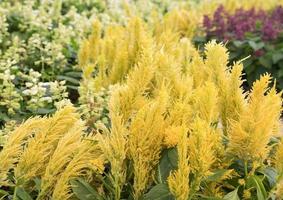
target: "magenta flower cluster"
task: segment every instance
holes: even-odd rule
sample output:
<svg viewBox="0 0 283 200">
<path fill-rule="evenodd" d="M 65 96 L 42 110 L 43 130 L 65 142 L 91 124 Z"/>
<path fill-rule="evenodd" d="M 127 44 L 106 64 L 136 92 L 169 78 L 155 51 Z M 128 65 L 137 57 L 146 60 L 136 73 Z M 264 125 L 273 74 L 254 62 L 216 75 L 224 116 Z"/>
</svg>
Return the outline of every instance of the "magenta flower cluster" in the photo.
<svg viewBox="0 0 283 200">
<path fill-rule="evenodd" d="M 236 10 L 235 12 L 231 14 L 221 5 L 216 10 L 212 17 L 204 16 L 203 26 L 208 37 L 215 37 L 219 39 L 226 40 L 230 40 L 234 39 L 243 40 L 249 35 L 253 34 L 260 37 L 264 40 L 276 40 L 283 31 L 283 6 L 278 6 L 271 11 L 257 10 L 253 8 L 248 10 L 245 10 L 241 8 Z"/>
</svg>

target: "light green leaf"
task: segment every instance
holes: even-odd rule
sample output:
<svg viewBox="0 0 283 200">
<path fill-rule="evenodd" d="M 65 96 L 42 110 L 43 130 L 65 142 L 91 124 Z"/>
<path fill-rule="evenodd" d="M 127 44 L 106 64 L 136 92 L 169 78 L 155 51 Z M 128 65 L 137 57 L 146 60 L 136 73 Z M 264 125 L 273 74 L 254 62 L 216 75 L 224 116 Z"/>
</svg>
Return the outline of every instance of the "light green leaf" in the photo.
<svg viewBox="0 0 283 200">
<path fill-rule="evenodd" d="M 16 191 L 16 196 L 21 200 L 33 200 L 33 198 L 22 188 L 17 188 Z"/>
<path fill-rule="evenodd" d="M 233 191 L 229 193 L 224 196 L 223 200 L 240 200 L 239 196 L 238 195 L 238 188 Z"/>
<path fill-rule="evenodd" d="M 256 51 L 264 47 L 264 43 L 262 42 L 257 43 L 253 41 L 250 41 L 248 42 L 249 44 L 253 49 L 254 50 Z"/>
<path fill-rule="evenodd" d="M 272 56 L 272 60 L 274 64 L 279 63 L 277 62 L 283 59 L 283 53 L 279 52 L 278 53 L 274 53 Z"/>
<path fill-rule="evenodd" d="M 257 176 L 252 176 L 251 179 L 255 188 L 256 188 L 257 194 L 257 196 L 258 200 L 266 200 L 267 198 L 267 193 L 261 179 Z"/>
</svg>

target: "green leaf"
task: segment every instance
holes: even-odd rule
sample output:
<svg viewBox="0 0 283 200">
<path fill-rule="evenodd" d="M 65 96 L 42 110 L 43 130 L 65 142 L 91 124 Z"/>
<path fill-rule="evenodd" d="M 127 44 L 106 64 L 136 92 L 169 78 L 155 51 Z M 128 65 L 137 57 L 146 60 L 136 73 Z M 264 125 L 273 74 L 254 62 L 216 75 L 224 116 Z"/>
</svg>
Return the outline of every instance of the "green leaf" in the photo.
<svg viewBox="0 0 283 200">
<path fill-rule="evenodd" d="M 220 169 L 215 171 L 214 172 L 214 173 L 206 178 L 205 181 L 210 182 L 214 182 L 218 181 L 224 176 L 227 171 L 230 171 L 226 169 Z"/>
<path fill-rule="evenodd" d="M 279 70 L 278 73 L 278 77 L 283 77 L 283 68 Z"/>
<path fill-rule="evenodd" d="M 240 200 L 239 196 L 238 195 L 238 188 L 233 191 L 229 193 L 224 196 L 223 200 Z"/>
<path fill-rule="evenodd" d="M 259 58 L 259 61 L 261 65 L 262 65 L 266 68 L 271 69 L 272 67 L 272 59 L 268 56 L 263 56 Z"/>
<path fill-rule="evenodd" d="M 252 48 L 252 49 L 256 51 L 264 47 L 264 43 L 262 42 L 257 43 L 253 41 L 249 41 L 248 43 Z"/>
<path fill-rule="evenodd" d="M 274 64 L 279 63 L 277 62 L 283 59 L 283 53 L 279 52 L 278 53 L 274 53 L 272 56 L 272 60 Z"/>
<path fill-rule="evenodd" d="M 178 158 L 177 149 L 175 148 L 170 148 L 172 149 L 167 149 L 163 151 L 161 157 L 157 170 L 157 179 L 159 183 L 165 183 L 171 171 L 177 169 L 178 165 Z"/>
<path fill-rule="evenodd" d="M 10 194 L 6 191 L 4 190 L 3 190 L 0 189 L 0 196 L 4 196 L 2 195 L 6 196 Z"/>
<path fill-rule="evenodd" d="M 42 114 L 40 115 L 49 114 L 55 112 L 55 109 L 40 108 L 36 110 L 38 111 L 35 112 L 35 114 Z"/>
<path fill-rule="evenodd" d="M 170 192 L 168 187 L 167 185 L 162 183 L 163 184 L 159 184 L 153 187 L 148 193 L 144 195 L 144 199 L 147 200 L 171 200 L 171 199 L 173 200 L 174 198 Z"/>
<path fill-rule="evenodd" d="M 276 184 L 277 174 L 278 176 L 277 171 L 275 168 L 271 167 L 268 167 L 264 169 L 259 171 L 261 173 L 265 175 L 271 188 L 273 188 Z"/>
<path fill-rule="evenodd" d="M 39 191 L 41 190 L 41 179 L 40 178 L 36 178 L 34 179 L 36 190 Z"/>
<path fill-rule="evenodd" d="M 233 44 L 238 48 L 242 46 L 244 43 L 245 45 L 245 41 L 242 41 L 236 40 L 232 42 L 234 43 Z"/>
<path fill-rule="evenodd" d="M 87 182 L 80 178 L 78 178 L 70 181 L 72 189 L 77 198 L 81 200 L 92 200 L 94 199 L 99 200 L 103 200 L 103 199 L 94 188 L 87 183 Z"/>
<path fill-rule="evenodd" d="M 16 188 L 16 196 L 21 200 L 33 200 L 33 198 L 22 188 Z"/>
<path fill-rule="evenodd" d="M 66 80 L 68 82 L 72 83 L 76 85 L 79 85 L 80 83 L 80 81 L 78 79 L 66 76 L 59 75 L 58 74 L 57 79 L 62 80 Z"/>
<path fill-rule="evenodd" d="M 72 72 L 66 72 L 65 75 L 69 77 L 81 78 L 82 74 L 82 72 L 70 71 Z"/>
<path fill-rule="evenodd" d="M 221 198 L 208 196 L 200 194 L 195 194 L 199 197 L 201 197 L 197 199 L 204 200 L 224 200 Z"/>
<path fill-rule="evenodd" d="M 267 198 L 267 193 L 261 179 L 258 176 L 254 175 L 256 176 L 252 176 L 251 179 L 252 182 L 254 187 L 255 187 L 257 192 L 257 196 L 258 200 L 266 200 Z"/>
</svg>

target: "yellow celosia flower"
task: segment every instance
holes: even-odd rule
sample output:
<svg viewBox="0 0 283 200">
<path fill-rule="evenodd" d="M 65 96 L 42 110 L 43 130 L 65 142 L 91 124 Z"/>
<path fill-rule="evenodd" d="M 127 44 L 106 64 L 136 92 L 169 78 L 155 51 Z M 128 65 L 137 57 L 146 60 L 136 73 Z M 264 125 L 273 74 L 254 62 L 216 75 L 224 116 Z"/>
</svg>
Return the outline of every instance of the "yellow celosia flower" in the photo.
<svg viewBox="0 0 283 200">
<path fill-rule="evenodd" d="M 100 138 L 99 143 L 103 152 L 104 157 L 110 162 L 111 166 L 111 173 L 112 179 L 111 179 L 115 192 L 115 199 L 120 199 L 120 195 L 124 184 L 126 179 L 126 175 L 127 167 L 125 164 L 125 162 L 127 155 L 127 150 L 128 150 L 127 146 L 128 142 L 127 138 L 128 136 L 128 132 L 122 120 L 122 117 L 112 112 L 111 108 L 110 110 L 111 122 L 111 133 L 107 134 L 105 138 Z M 111 105 L 114 106 L 116 105 Z"/>
<path fill-rule="evenodd" d="M 164 144 L 167 148 L 171 148 L 177 145 L 179 141 L 180 136 L 179 136 L 182 131 L 182 127 L 180 126 L 169 126 L 165 131 Z"/>
<path fill-rule="evenodd" d="M 196 179 L 201 179 L 202 177 L 206 177 L 211 174 L 211 167 L 213 163 L 214 163 L 216 158 L 215 155 L 214 147 L 215 143 L 215 136 L 217 136 L 211 129 L 210 124 L 203 120 L 199 118 L 196 118 L 194 123 L 192 125 L 192 130 L 191 130 L 187 145 L 188 145 L 189 150 L 190 164 L 190 168 L 193 173 L 198 175 L 200 177 L 196 177 Z"/>
<path fill-rule="evenodd" d="M 64 199 L 68 199 L 72 196 L 70 183 L 69 185 L 70 180 L 80 176 L 85 176 L 87 172 L 94 168 L 100 172 L 104 170 L 104 166 L 103 165 L 104 161 L 101 157 L 102 153 L 98 147 L 98 146 L 94 144 L 93 145 L 91 141 L 82 141 L 75 150 L 77 151 L 70 162 L 69 162 L 64 170 L 57 179 L 52 195 L 52 199 L 57 200 Z M 89 137 L 88 139 L 94 139 L 93 137 Z"/>
<path fill-rule="evenodd" d="M 58 141 L 79 119 L 79 115 L 75 112 L 75 108 L 72 106 L 65 106 L 55 113 L 54 116 L 48 119 L 44 119 L 43 123 L 39 126 L 42 130 L 35 135 L 34 138 L 30 139 L 27 146 L 24 150 L 17 164 L 14 169 L 15 177 L 18 185 L 25 184 L 33 178 L 40 175 L 43 173 L 52 153 L 53 153 Z"/>
<path fill-rule="evenodd" d="M 44 118 L 34 118 L 28 120 L 17 128 L 11 133 L 2 150 L 0 153 L 0 185 L 7 185 L 11 184 L 8 180 L 8 173 L 10 169 L 14 168 L 16 163 L 18 162 L 21 155 L 22 155 L 23 151 L 22 145 L 24 145 L 33 134 L 36 134 L 42 132 L 46 127 L 45 128 L 46 119 Z"/>
<path fill-rule="evenodd" d="M 274 127 L 278 126 L 282 103 L 281 98 L 281 93 L 277 94 L 274 87 L 268 92 L 267 92 L 270 81 L 270 75 L 263 75 L 260 80 L 255 82 L 253 86 L 252 92 L 250 93 L 247 106 L 240 116 L 238 121 L 232 121 L 231 130 L 228 134 L 229 138 L 228 150 L 230 154 L 238 158 L 246 161 L 250 160 L 255 161 L 261 163 L 266 157 L 269 150 L 268 144 L 271 136 L 273 135 Z"/>
<path fill-rule="evenodd" d="M 187 137 L 188 132 L 187 134 L 188 129 L 184 127 L 180 127 L 180 132 L 178 135 L 179 139 L 178 137 L 179 142 L 177 146 L 178 156 L 178 169 L 170 174 L 167 181 L 169 186 L 170 192 L 174 195 L 177 200 L 187 200 L 189 196 L 190 192 L 189 183 L 189 178 L 190 170 L 188 162 L 189 162 L 188 148 L 187 143 L 188 138 Z"/>
<path fill-rule="evenodd" d="M 159 105 L 158 102 L 153 102 L 146 105 L 140 109 L 132 120 L 132 122 L 129 128 L 129 153 L 130 157 L 133 162 L 134 174 L 134 198 L 137 199 L 140 197 L 150 179 L 152 171 L 158 162 L 163 141 L 164 133 L 164 123 L 163 114 L 164 110 L 163 105 Z"/>
<path fill-rule="evenodd" d="M 217 92 L 218 92 L 214 84 L 210 82 L 208 82 L 202 86 L 195 89 L 194 94 L 193 100 L 194 102 L 194 109 L 195 111 L 201 119 L 205 120 L 208 124 L 211 124 L 217 122 L 218 118 L 218 103 Z"/>
<path fill-rule="evenodd" d="M 84 126 L 82 122 L 78 121 L 59 141 L 57 146 L 46 167 L 45 173 L 42 175 L 41 189 L 40 193 L 38 195 L 38 199 L 44 199 L 48 196 L 52 194 L 53 189 L 58 179 L 64 171 L 66 166 L 74 159 L 74 152 L 78 150 L 80 146 L 81 142 L 81 137 Z"/>
</svg>

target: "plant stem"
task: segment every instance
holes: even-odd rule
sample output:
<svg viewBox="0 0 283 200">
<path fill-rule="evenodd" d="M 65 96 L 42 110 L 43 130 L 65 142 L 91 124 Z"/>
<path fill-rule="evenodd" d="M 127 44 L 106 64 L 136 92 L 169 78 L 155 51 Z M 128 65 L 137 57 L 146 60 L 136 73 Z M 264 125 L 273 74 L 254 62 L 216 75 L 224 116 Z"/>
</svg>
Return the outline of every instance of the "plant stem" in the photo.
<svg viewBox="0 0 283 200">
<path fill-rule="evenodd" d="M 248 161 L 245 160 L 244 163 L 245 177 L 248 175 Z"/>
<path fill-rule="evenodd" d="M 14 190 L 13 199 L 13 200 L 17 200 L 17 195 L 18 187 L 16 186 Z"/>
</svg>

